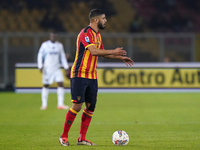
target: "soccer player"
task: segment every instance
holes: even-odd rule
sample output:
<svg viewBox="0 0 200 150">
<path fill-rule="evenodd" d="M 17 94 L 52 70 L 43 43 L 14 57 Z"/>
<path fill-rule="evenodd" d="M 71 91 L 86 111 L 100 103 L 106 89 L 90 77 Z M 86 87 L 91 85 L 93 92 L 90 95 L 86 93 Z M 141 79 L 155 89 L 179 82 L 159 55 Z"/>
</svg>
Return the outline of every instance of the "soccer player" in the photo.
<svg viewBox="0 0 200 150">
<path fill-rule="evenodd" d="M 62 146 L 69 146 L 68 137 L 68 133 L 72 124 L 78 113 L 81 109 L 84 102 L 85 104 L 85 108 L 83 111 L 81 119 L 81 124 L 79 136 L 77 143 L 77 145 L 97 145 L 86 139 L 86 134 L 95 109 L 97 98 L 98 87 L 97 82 L 97 72 L 96 72 L 98 56 L 102 56 L 108 58 L 114 59 L 118 59 L 126 63 L 126 65 L 133 65 L 133 61 L 129 58 L 125 56 L 126 52 L 122 48 L 118 48 L 111 50 L 105 50 L 103 45 L 101 36 L 99 32 L 100 29 L 104 29 L 107 21 L 105 15 L 103 11 L 99 9 L 92 9 L 89 14 L 90 23 L 88 27 L 82 29 L 77 38 L 77 47 L 75 59 L 74 63 L 71 69 L 71 96 L 72 106 L 66 115 L 66 120 L 65 120 L 63 132 L 59 140 Z"/>
<path fill-rule="evenodd" d="M 57 97 L 58 101 L 57 105 L 57 109 L 69 109 L 69 106 L 64 105 L 64 86 L 63 84 L 64 78 L 60 68 L 60 62 L 61 62 L 65 70 L 66 75 L 68 75 L 70 73 L 68 64 L 64 50 L 62 43 L 61 43 L 57 41 L 56 40 L 57 35 L 54 33 L 50 33 L 50 40 L 43 42 L 39 50 L 37 58 L 38 66 L 39 69 L 42 74 L 42 81 L 44 85 L 41 92 L 42 105 L 40 108 L 41 110 L 45 110 L 47 109 L 47 105 L 49 90 L 49 84 L 50 86 L 53 82 L 53 81 L 57 82 L 58 87 L 57 88 Z"/>
</svg>

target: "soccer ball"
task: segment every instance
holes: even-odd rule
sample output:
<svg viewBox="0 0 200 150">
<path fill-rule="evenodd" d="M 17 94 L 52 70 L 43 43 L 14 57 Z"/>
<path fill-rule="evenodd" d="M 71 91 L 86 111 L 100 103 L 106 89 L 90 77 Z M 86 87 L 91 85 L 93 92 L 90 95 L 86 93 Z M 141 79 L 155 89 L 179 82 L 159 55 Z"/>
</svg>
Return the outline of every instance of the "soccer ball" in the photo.
<svg viewBox="0 0 200 150">
<path fill-rule="evenodd" d="M 117 130 L 119 131 L 115 131 L 112 136 L 112 141 L 114 145 L 127 145 L 129 141 L 129 136 L 126 132 L 122 130 Z"/>
</svg>

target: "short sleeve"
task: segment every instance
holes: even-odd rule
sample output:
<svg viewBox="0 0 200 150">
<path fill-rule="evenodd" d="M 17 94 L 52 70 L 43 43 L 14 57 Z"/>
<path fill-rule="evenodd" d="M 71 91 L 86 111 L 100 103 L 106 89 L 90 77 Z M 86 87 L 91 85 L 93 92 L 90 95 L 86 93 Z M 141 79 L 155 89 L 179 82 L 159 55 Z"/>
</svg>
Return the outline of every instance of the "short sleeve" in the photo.
<svg viewBox="0 0 200 150">
<path fill-rule="evenodd" d="M 85 48 L 85 49 L 90 46 L 93 45 L 95 45 L 93 41 L 93 39 L 92 32 L 91 32 L 87 30 L 87 32 L 82 32 L 80 36 L 80 39 Z"/>
</svg>

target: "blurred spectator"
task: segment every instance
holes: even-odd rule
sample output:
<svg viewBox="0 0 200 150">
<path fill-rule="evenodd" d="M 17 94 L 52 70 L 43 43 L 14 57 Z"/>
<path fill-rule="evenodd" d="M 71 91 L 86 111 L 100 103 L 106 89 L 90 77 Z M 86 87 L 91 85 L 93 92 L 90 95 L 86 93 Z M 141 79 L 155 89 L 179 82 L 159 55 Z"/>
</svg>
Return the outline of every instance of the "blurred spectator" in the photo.
<svg viewBox="0 0 200 150">
<path fill-rule="evenodd" d="M 63 26 L 61 21 L 58 16 L 58 13 L 54 13 L 49 11 L 44 15 L 42 22 L 41 20 L 40 25 L 43 29 L 48 30 L 54 30 L 56 32 L 66 32 L 66 30 Z"/>
<path fill-rule="evenodd" d="M 143 15 L 141 16 L 146 19 L 143 21 L 146 23 L 149 28 L 153 30 L 153 32 L 193 32 L 200 31 L 200 25 L 198 13 L 199 11 L 200 1 L 196 0 L 167 0 L 163 1 L 159 0 L 143 1 L 134 0 L 130 0 L 133 4 L 137 10 L 139 12 Z M 147 13 L 142 13 L 140 12 L 144 12 L 144 11 L 145 8 Z M 138 24 L 134 24 L 133 26 L 137 25 Z"/>
<path fill-rule="evenodd" d="M 50 3 L 48 2 L 47 4 L 47 1 L 43 0 L 26 0 L 27 6 L 29 10 L 36 9 L 41 9 L 47 7 L 45 8 L 50 8 Z"/>
<path fill-rule="evenodd" d="M 171 59 L 170 58 L 166 56 L 164 59 L 164 62 L 171 62 Z"/>
<path fill-rule="evenodd" d="M 153 0 L 153 5 L 155 8 L 157 10 L 161 12 L 168 12 L 169 10 L 169 5 L 168 5 L 166 0 L 165 1 L 157 0 Z"/>
<path fill-rule="evenodd" d="M 167 18 L 166 13 L 162 13 L 160 14 L 155 14 L 152 18 L 149 24 L 150 29 L 151 28 L 155 31 L 163 31 L 161 32 L 165 31 L 165 28 L 170 26 L 168 25 L 170 24 L 168 19 Z"/>
<path fill-rule="evenodd" d="M 97 1 L 93 0 L 89 0 L 89 4 L 91 8 L 91 9 L 96 8 L 100 9 L 104 11 L 107 17 L 109 17 L 115 15 L 116 15 L 116 11 L 113 6 L 112 3 L 107 0 L 95 0 Z"/>
<path fill-rule="evenodd" d="M 199 11 L 199 5 L 198 7 L 199 0 L 183 0 L 183 2 L 184 6 L 195 11 Z"/>
<path fill-rule="evenodd" d="M 72 1 L 68 0 L 56 0 L 56 1 L 58 5 L 59 10 L 63 10 L 67 11 L 71 10 L 71 7 L 70 2 Z"/>
<path fill-rule="evenodd" d="M 12 12 L 12 13 L 16 13 L 20 12 L 24 7 L 25 9 L 25 2 L 22 0 L 17 0 L 19 1 L 13 0 L 0 0 L 0 9 L 6 9 Z"/>
<path fill-rule="evenodd" d="M 27 6 L 30 9 L 28 10 L 37 9 L 44 9 L 48 11 L 52 9 L 53 8 L 58 8 L 60 10 L 68 10 L 70 5 L 70 1 L 68 0 L 50 0 L 52 1 L 46 0 L 26 0 Z"/>
<path fill-rule="evenodd" d="M 130 27 L 129 31 L 132 32 L 143 32 L 144 30 L 144 25 L 142 17 L 138 14 L 140 13 L 136 13 L 134 17 L 133 18 L 133 19 L 130 23 Z"/>
<path fill-rule="evenodd" d="M 67 52 L 66 57 L 69 63 L 70 62 L 74 62 L 74 58 L 69 52 L 68 54 Z"/>
</svg>

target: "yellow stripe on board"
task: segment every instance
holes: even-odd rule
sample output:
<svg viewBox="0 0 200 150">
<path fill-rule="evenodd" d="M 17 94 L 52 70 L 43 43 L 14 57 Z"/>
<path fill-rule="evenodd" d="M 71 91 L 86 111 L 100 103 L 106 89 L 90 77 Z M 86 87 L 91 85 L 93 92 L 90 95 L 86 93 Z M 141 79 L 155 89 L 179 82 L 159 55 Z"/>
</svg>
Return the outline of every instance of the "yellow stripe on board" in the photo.
<svg viewBox="0 0 200 150">
<path fill-rule="evenodd" d="M 198 67 L 194 68 L 179 68 L 173 67 L 171 68 L 97 68 L 98 80 L 98 84 L 99 88 L 189 88 L 195 88 L 200 89 L 200 70 Z M 37 68 L 33 69 L 34 68 L 15 68 L 15 88 L 38 88 L 43 86 L 42 81 L 42 75 Z M 70 80 L 64 76 L 64 87 L 70 87 Z M 50 87 L 56 88 L 57 84 L 54 82 Z M 94 72 L 94 78 L 96 78 L 95 71 Z M 64 69 L 62 69 L 63 73 L 64 75 Z"/>
<path fill-rule="evenodd" d="M 34 68 L 36 69 L 30 68 L 16 68 L 15 71 L 15 87 L 18 88 L 38 88 L 43 87 L 42 79 L 42 75 L 39 70 L 40 69 Z M 70 81 L 65 75 L 64 77 L 64 82 L 63 82 L 65 87 L 67 88 L 70 87 Z M 54 83 L 49 86 L 51 87 L 57 87 L 57 83 L 56 82 L 52 82 Z M 60 70 L 62 71 L 63 75 L 65 74 L 65 70 L 63 69 Z"/>
</svg>

